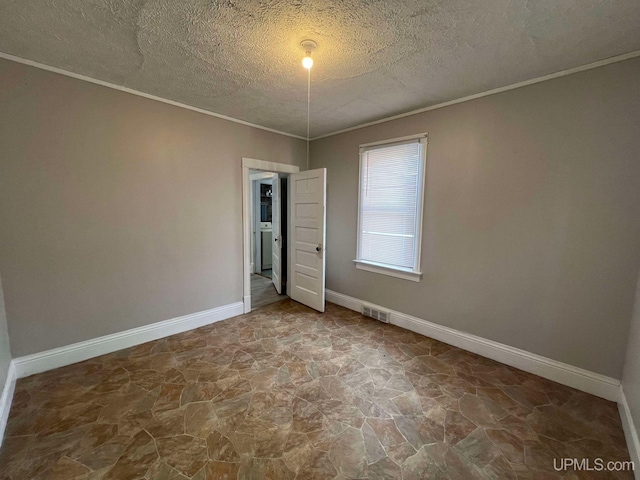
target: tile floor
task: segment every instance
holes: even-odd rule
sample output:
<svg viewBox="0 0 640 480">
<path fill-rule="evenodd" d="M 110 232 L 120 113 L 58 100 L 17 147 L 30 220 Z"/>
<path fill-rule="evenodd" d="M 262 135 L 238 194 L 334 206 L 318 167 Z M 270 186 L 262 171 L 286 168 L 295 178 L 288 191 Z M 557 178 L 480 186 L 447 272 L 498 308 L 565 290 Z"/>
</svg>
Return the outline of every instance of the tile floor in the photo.
<svg viewBox="0 0 640 480">
<path fill-rule="evenodd" d="M 560 478 L 553 468 L 554 457 L 580 457 L 628 460 L 627 453 L 616 405 L 398 328 L 382 324 L 332 304 L 323 315 L 286 300 L 240 317 L 18 381 L 6 437 L 0 455 L 0 479 L 166 479 L 353 479 L 533 479 Z M 564 478 L 632 478 L 631 473 L 577 475 L 571 471 Z"/>
</svg>

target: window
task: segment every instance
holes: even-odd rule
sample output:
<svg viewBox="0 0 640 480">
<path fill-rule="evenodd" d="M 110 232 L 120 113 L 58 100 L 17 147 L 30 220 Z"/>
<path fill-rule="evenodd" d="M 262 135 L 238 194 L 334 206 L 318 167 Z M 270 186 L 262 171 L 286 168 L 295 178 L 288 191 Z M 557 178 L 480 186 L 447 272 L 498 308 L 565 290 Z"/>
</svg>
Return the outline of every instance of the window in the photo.
<svg viewBox="0 0 640 480">
<path fill-rule="evenodd" d="M 357 268 L 415 281 L 419 281 L 421 276 L 420 267 L 422 215 L 426 158 L 426 135 L 420 135 L 360 146 L 360 177 L 357 260 L 355 260 Z"/>
</svg>

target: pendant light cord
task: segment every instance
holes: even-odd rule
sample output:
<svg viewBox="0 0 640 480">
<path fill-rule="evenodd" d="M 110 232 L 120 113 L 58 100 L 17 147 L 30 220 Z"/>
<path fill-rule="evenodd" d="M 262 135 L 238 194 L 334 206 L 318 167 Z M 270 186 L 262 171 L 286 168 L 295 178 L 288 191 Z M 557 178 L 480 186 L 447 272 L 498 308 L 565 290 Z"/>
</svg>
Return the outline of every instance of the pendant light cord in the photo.
<svg viewBox="0 0 640 480">
<path fill-rule="evenodd" d="M 311 70 L 309 67 L 308 71 L 307 100 L 307 146 L 306 144 L 307 149 L 307 170 L 309 170 L 309 153 L 310 131 L 310 76 Z"/>
</svg>

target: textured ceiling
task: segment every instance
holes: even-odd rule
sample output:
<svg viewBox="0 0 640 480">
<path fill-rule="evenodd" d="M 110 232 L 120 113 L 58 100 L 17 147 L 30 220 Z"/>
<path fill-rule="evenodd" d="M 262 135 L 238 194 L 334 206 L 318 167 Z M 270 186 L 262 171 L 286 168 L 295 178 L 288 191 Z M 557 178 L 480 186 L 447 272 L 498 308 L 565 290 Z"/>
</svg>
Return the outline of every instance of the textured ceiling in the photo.
<svg viewBox="0 0 640 480">
<path fill-rule="evenodd" d="M 306 136 L 306 72 L 301 66 L 300 40 L 311 38 L 318 42 L 312 74 L 312 137 L 373 120 L 500 87 L 640 49 L 640 0 L 441 0 L 378 1 L 374 0 L 226 0 L 163 0 L 0 0 L 0 51 L 165 98 L 290 133 Z"/>
</svg>

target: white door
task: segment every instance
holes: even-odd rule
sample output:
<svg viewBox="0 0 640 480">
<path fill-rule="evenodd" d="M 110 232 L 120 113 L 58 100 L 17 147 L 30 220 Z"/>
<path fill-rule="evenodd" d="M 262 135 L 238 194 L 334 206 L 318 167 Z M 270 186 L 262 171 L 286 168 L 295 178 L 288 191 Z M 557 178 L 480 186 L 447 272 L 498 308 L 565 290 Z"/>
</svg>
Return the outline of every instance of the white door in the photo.
<svg viewBox="0 0 640 480">
<path fill-rule="evenodd" d="M 291 217 L 290 252 L 292 278 L 289 280 L 291 284 L 291 298 L 323 313 L 325 309 L 325 250 L 326 228 L 326 169 L 317 169 L 289 175 L 290 192 L 289 209 Z"/>
<path fill-rule="evenodd" d="M 272 189 L 272 243 L 272 281 L 278 293 L 280 294 L 282 289 L 281 274 L 281 246 L 282 242 L 281 235 L 281 202 L 280 179 L 277 173 L 273 178 Z"/>
</svg>

